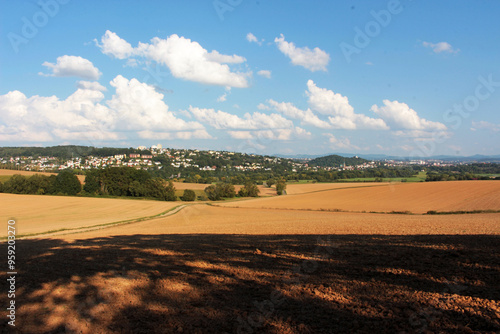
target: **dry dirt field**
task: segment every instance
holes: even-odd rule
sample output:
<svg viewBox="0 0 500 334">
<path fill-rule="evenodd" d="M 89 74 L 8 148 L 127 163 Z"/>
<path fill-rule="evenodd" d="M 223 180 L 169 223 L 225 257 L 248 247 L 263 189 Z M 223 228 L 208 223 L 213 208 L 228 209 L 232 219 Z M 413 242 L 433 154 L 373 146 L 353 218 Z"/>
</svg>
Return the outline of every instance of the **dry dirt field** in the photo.
<svg viewBox="0 0 500 334">
<path fill-rule="evenodd" d="M 401 183 L 375 186 L 341 188 L 280 197 L 259 199 L 238 203 L 228 203 L 222 205 L 229 206 L 236 206 L 244 208 L 270 208 L 277 209 L 347 211 L 385 212 L 400 211 L 409 211 L 413 213 L 424 213 L 430 210 L 443 211 L 476 210 L 500 210 L 500 182 L 494 181 L 450 181 L 448 182 Z"/>
<path fill-rule="evenodd" d="M 372 182 L 366 182 L 359 183 L 351 182 L 345 183 L 316 183 L 294 184 L 288 184 L 286 191 L 288 195 L 293 195 L 314 192 L 322 191 L 327 190 L 349 188 L 365 187 L 378 186 L 385 186 L 390 183 Z"/>
<path fill-rule="evenodd" d="M 20 333 L 498 333 L 500 329 L 500 213 L 448 215 L 409 215 L 272 209 L 246 208 L 192 204 L 172 215 L 80 233 L 17 240 L 16 248 L 16 330 Z M 308 195 L 334 196 L 345 189 L 235 202 L 237 206 L 265 201 L 283 200 Z M 463 202 L 459 183 L 441 183 L 441 193 L 448 184 L 456 191 L 447 193 L 448 206 Z M 107 210 L 107 221 L 116 221 L 117 208 L 125 208 L 118 205 Z M 8 291 L 6 271 L 0 272 L 0 291 Z M 0 313 L 3 331 L 8 333 L 5 306 Z M 361 192 L 374 189 L 384 192 L 387 186 L 352 189 Z M 8 305 L 7 294 L 1 293 L 0 305 Z M 31 196 L 31 204 L 35 205 L 44 196 Z M 88 206 L 82 205 L 72 214 L 84 213 Z M 497 188 L 492 185 L 490 207 Z M 42 212 L 47 215 L 57 220 L 57 213 Z M 109 200 L 133 203 L 143 201 Z"/>
</svg>

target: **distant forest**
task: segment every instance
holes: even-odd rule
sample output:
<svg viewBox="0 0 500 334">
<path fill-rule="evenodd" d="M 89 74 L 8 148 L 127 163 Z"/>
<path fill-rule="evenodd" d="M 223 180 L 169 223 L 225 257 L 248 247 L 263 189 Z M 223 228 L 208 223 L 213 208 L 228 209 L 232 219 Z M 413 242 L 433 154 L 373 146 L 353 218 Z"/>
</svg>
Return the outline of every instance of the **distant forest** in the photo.
<svg viewBox="0 0 500 334">
<path fill-rule="evenodd" d="M 308 163 L 309 166 L 328 167 L 337 167 L 345 165 L 347 166 L 358 165 L 370 162 L 370 161 L 362 158 L 356 157 L 352 157 L 350 158 L 337 155 L 328 155 L 330 156 L 321 157 L 310 160 Z"/>
</svg>

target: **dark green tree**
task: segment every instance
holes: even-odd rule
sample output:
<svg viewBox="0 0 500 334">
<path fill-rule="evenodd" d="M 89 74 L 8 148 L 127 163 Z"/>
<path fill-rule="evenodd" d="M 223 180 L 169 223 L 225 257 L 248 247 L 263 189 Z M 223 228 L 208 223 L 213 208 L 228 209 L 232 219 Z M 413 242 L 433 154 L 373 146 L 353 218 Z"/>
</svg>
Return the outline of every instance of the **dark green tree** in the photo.
<svg viewBox="0 0 500 334">
<path fill-rule="evenodd" d="M 52 180 L 49 176 L 37 174 L 33 175 L 27 179 L 27 186 L 26 193 L 31 194 L 36 194 L 41 195 L 49 193 L 51 188 L 53 187 L 53 177 Z"/>
<path fill-rule="evenodd" d="M 181 198 L 184 201 L 195 201 L 196 197 L 196 193 L 192 190 L 189 189 L 185 189 Z"/>
<path fill-rule="evenodd" d="M 279 195 L 283 195 L 286 189 L 286 184 L 285 180 L 279 180 L 276 184 L 276 188 L 278 196 Z"/>
<path fill-rule="evenodd" d="M 27 194 L 28 184 L 27 178 L 23 176 L 18 174 L 15 174 L 4 183 L 4 189 L 3 189 L 5 193 L 22 194 Z"/>
<path fill-rule="evenodd" d="M 101 190 L 99 171 L 99 170 L 94 169 L 86 172 L 85 183 L 84 187 L 83 185 L 83 190 L 88 193 L 94 195 L 100 194 Z"/>
<path fill-rule="evenodd" d="M 220 194 L 219 194 L 215 185 L 210 185 L 204 189 L 204 191 L 206 194 L 209 200 L 214 201 L 219 200 L 221 199 Z"/>
<path fill-rule="evenodd" d="M 241 197 L 258 197 L 258 195 L 260 192 L 260 191 L 256 185 L 252 182 L 247 182 L 244 187 L 243 187 L 239 190 L 238 195 Z"/>
<path fill-rule="evenodd" d="M 51 189 L 53 193 L 59 193 L 67 195 L 75 195 L 79 193 L 82 189 L 81 184 L 79 180 L 75 174 L 68 170 L 64 170 L 57 175 Z"/>
<path fill-rule="evenodd" d="M 234 185 L 229 183 L 218 183 L 216 186 L 217 190 L 219 193 L 221 198 L 232 198 L 236 196 L 236 193 Z"/>
</svg>

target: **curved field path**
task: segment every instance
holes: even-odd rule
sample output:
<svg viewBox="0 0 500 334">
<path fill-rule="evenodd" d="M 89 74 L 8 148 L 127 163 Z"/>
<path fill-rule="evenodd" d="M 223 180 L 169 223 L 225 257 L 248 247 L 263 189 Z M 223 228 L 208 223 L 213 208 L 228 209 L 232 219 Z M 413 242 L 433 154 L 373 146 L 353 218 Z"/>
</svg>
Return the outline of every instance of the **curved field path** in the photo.
<svg viewBox="0 0 500 334">
<path fill-rule="evenodd" d="M 89 198 L 62 196 L 0 194 L 0 201 L 2 205 L 1 219 L 6 222 L 10 219 L 16 219 L 16 235 L 22 235 L 46 232 L 61 229 L 84 227 L 157 215 L 179 205 L 179 202 L 168 202 L 145 200 L 121 199 Z M 2 229 L 0 237 L 6 237 L 7 229 Z"/>
<path fill-rule="evenodd" d="M 66 235 L 57 237 L 69 241 L 82 239 L 128 235 L 146 234 L 150 235 L 171 234 L 223 234 L 270 235 L 345 234 L 415 235 L 426 234 L 481 234 L 500 235 L 500 213 L 465 215 L 405 215 L 335 212 L 301 211 L 216 207 L 202 204 L 187 206 L 175 214 L 135 223 L 115 226 L 99 230 Z"/>
</svg>

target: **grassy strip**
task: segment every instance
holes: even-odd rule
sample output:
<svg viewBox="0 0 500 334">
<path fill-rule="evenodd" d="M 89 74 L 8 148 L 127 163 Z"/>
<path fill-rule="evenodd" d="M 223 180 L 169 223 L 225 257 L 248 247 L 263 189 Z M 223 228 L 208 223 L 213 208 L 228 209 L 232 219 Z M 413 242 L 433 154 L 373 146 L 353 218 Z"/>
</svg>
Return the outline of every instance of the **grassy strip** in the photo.
<svg viewBox="0 0 500 334">
<path fill-rule="evenodd" d="M 56 230 L 51 230 L 43 232 L 27 234 L 23 234 L 16 236 L 16 240 L 17 239 L 42 235 L 52 234 L 65 231 L 73 231 L 73 233 L 84 232 L 89 230 L 96 229 L 118 225 L 135 223 L 144 221 L 160 217 L 165 215 L 185 205 L 186 204 L 182 204 L 174 207 L 168 210 L 152 216 L 149 216 L 120 221 L 100 224 L 96 225 L 86 226 L 74 228 L 64 228 Z M 7 240 L 7 237 L 2 237 L 0 240 Z"/>
<path fill-rule="evenodd" d="M 220 203 L 206 203 L 207 205 L 215 207 L 224 208 L 236 208 L 253 209 L 257 210 L 261 209 L 266 210 L 274 210 L 293 211 L 326 212 L 358 213 L 381 214 L 411 215 L 441 215 L 464 214 L 469 214 L 492 213 L 500 213 L 500 210 L 487 210 L 457 211 L 446 211 L 440 212 L 431 210 L 426 213 L 414 213 L 410 211 L 406 210 L 402 211 L 357 211 L 345 210 L 336 208 L 332 209 L 322 208 L 317 209 L 299 208 L 301 209 L 293 208 L 286 208 L 264 207 L 252 207 L 229 206 L 225 206 L 217 205 Z"/>
<path fill-rule="evenodd" d="M 500 210 L 494 210 L 488 209 L 490 210 L 472 210 L 466 211 L 468 210 L 450 211 L 439 211 L 431 210 L 426 213 L 426 215 L 442 215 L 461 214 L 471 214 L 490 213 L 500 213 Z"/>
</svg>

